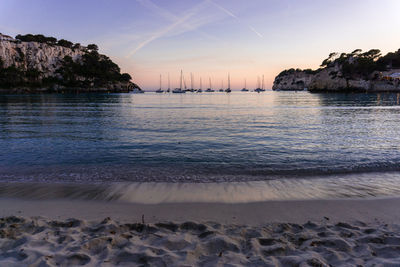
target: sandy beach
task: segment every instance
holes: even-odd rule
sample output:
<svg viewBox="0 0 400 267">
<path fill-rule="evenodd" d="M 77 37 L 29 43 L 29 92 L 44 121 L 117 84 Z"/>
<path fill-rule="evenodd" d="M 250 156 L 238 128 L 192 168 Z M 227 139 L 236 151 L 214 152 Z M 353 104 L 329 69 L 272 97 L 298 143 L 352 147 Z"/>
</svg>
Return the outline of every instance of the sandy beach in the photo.
<svg viewBox="0 0 400 267">
<path fill-rule="evenodd" d="M 397 266 L 400 260 L 400 198 L 389 199 L 278 201 L 239 204 L 201 203 L 140 204 L 111 202 L 56 200 L 41 200 L 0 199 L 0 245 L 1 249 L 0 262 L 1 266 L 69 266 L 73 265 L 96 266 L 255 266 L 380 266 Z"/>
</svg>

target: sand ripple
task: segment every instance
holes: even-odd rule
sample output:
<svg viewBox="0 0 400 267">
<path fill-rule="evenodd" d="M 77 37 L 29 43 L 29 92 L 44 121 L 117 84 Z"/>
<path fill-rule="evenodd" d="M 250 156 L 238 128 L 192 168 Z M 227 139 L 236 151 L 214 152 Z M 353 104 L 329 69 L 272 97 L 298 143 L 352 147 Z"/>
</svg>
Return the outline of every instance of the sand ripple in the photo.
<svg viewBox="0 0 400 267">
<path fill-rule="evenodd" d="M 154 224 L 132 223 L 119 223 L 108 218 L 100 222 L 91 222 L 73 219 L 62 221 L 51 221 L 41 218 L 6 217 L 0 219 L 0 266 L 113 266 L 117 265 L 126 266 L 331 266 L 372 266 L 376 265 L 399 266 L 400 258 L 400 225 L 368 225 L 361 222 L 351 224 L 347 223 L 329 224 L 329 220 L 325 223 L 288 224 L 282 223 L 268 224 L 258 227 L 219 224 L 210 222 L 206 223 L 186 222 L 181 224 L 166 222 Z"/>
</svg>

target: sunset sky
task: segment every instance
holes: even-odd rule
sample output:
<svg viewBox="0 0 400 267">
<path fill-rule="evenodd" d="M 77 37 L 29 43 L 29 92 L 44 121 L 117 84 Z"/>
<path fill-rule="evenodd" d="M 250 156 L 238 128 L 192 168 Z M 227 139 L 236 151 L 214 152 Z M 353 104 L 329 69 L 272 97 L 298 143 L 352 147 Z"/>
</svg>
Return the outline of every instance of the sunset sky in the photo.
<svg viewBox="0 0 400 267">
<path fill-rule="evenodd" d="M 11 35 L 31 33 L 57 37 L 84 44 L 95 43 L 100 47 L 100 52 L 108 55 L 144 89 L 153 89 L 158 87 L 160 73 L 166 79 L 168 72 L 171 77 L 171 87 L 177 86 L 181 69 L 189 76 L 191 71 L 195 75 L 196 85 L 200 76 L 205 80 L 211 77 L 215 87 L 220 87 L 223 79 L 226 86 L 227 73 L 231 73 L 232 87 L 236 89 L 243 88 L 243 80 L 247 77 L 248 87 L 255 87 L 258 75 L 265 75 L 267 88 L 271 87 L 274 78 L 281 70 L 292 67 L 299 68 L 317 68 L 322 61 L 331 52 L 350 52 L 357 48 L 365 50 L 373 48 L 381 49 L 383 53 L 400 49 L 400 20 L 399 15 L 400 1 L 394 0 L 250 0 L 123 0 L 116 1 L 106 0 L 79 1 L 75 0 L 62 1 L 42 0 L 0 0 L 0 32 Z"/>
</svg>

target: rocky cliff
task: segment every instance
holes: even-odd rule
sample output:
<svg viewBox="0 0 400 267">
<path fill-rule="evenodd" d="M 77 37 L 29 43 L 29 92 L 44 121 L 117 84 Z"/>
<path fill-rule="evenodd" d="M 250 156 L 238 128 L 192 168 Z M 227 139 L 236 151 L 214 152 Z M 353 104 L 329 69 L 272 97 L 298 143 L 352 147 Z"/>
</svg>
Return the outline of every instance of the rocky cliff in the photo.
<svg viewBox="0 0 400 267">
<path fill-rule="evenodd" d="M 130 81 L 131 77 L 127 74 L 121 74 L 118 66 L 107 57 L 97 52 L 97 46 L 91 49 L 78 44 L 74 45 L 68 42 L 66 47 L 63 42 L 51 42 L 23 41 L 0 34 L 0 93 L 4 93 L 43 92 L 79 91 L 94 92 L 128 92 L 139 87 Z"/>
<path fill-rule="evenodd" d="M 394 53 L 390 53 L 384 57 L 380 57 L 378 50 L 371 51 L 361 54 L 361 50 L 357 50 L 352 53 L 337 55 L 336 53 L 332 53 L 329 58 L 324 61 L 319 70 L 309 70 L 291 69 L 283 71 L 276 77 L 274 81 L 273 90 L 308 90 L 312 92 L 319 92 L 324 91 L 328 92 L 347 91 L 359 91 L 366 92 L 391 91 L 400 92 L 400 77 L 397 76 L 400 72 L 400 50 Z M 371 56 L 373 52 L 376 56 Z"/>
<path fill-rule="evenodd" d="M 74 49 L 56 45 L 50 45 L 45 43 L 31 42 L 3 41 L 0 41 L 0 57 L 3 62 L 3 67 L 6 68 L 14 65 L 18 68 L 23 70 L 34 69 L 38 70 L 41 74 L 42 77 L 55 76 L 55 71 L 61 67 L 61 63 L 65 56 L 70 56 L 74 61 L 78 61 L 86 51 L 82 48 L 78 49 Z"/>
</svg>

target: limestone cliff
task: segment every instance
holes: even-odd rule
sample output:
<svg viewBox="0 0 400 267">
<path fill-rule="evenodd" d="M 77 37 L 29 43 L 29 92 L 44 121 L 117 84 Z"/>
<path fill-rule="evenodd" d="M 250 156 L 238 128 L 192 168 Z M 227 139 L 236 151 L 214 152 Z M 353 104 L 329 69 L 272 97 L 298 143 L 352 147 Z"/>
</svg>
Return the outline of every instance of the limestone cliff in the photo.
<svg viewBox="0 0 400 267">
<path fill-rule="evenodd" d="M 70 56 L 74 61 L 78 61 L 86 51 L 82 48 L 78 49 L 74 49 L 56 45 L 50 45 L 45 43 L 31 42 L 3 41 L 0 41 L 0 58 L 2 59 L 4 68 L 14 65 L 18 68 L 26 70 L 29 69 L 37 69 L 43 77 L 54 76 L 57 69 L 61 67 L 62 59 L 66 56 Z"/>
<path fill-rule="evenodd" d="M 107 57 L 97 53 L 97 49 L 89 49 L 78 44 L 68 47 L 54 43 L 17 40 L 5 35 L 0 34 L 0 93 L 8 93 L 39 92 L 43 91 L 47 92 L 72 91 L 101 92 L 128 92 L 139 87 L 135 84 L 131 82 L 129 74 L 121 74 L 118 66 Z M 101 69 L 106 69 L 105 73 L 98 72 Z M 90 71 L 86 71 L 85 68 L 90 68 Z M 96 68 L 96 64 L 101 65 Z"/>
<path fill-rule="evenodd" d="M 361 50 L 356 50 L 350 54 L 342 54 L 335 59 L 336 53 L 332 53 L 329 58 L 324 61 L 321 68 L 317 70 L 309 70 L 291 69 L 283 71 L 275 78 L 273 90 L 308 90 L 312 92 L 331 91 L 329 92 L 346 91 L 359 91 L 366 92 L 391 91 L 400 92 L 400 77 L 398 77 L 400 73 L 400 50 L 394 53 L 390 53 L 384 57 L 380 57 L 379 50 L 372 50 L 365 53 L 361 54 Z"/>
<path fill-rule="evenodd" d="M 273 86 L 273 90 L 304 90 L 308 89 L 309 86 L 313 77 L 313 74 L 309 72 L 302 70 L 296 70 L 292 69 L 283 72 L 275 78 L 274 84 Z"/>
</svg>

